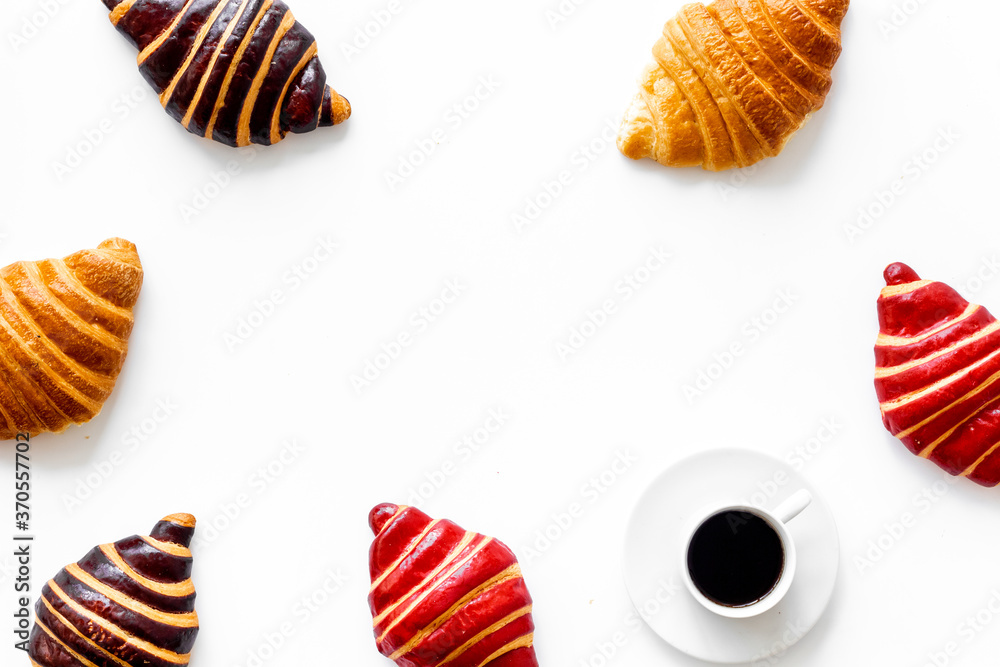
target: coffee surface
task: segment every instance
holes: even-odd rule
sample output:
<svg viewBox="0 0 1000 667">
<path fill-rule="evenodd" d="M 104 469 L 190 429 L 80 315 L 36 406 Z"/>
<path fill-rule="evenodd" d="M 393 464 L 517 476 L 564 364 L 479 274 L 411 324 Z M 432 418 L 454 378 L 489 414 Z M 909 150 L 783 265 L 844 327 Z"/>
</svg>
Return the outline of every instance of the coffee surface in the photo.
<svg viewBox="0 0 1000 667">
<path fill-rule="evenodd" d="M 745 607 L 760 601 L 772 591 L 780 579 L 784 565 L 784 552 L 780 537 L 768 521 L 752 513 L 732 511 L 725 511 L 712 516 L 700 526 L 693 536 L 688 549 L 687 564 L 693 582 L 701 593 L 717 604 L 730 607 Z"/>
</svg>

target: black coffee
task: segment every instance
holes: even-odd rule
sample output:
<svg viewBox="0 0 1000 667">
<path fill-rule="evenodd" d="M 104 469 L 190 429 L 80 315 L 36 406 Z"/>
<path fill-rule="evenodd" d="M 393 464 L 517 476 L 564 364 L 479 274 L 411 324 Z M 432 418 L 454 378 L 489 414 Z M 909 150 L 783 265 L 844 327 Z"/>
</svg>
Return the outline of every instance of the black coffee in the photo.
<svg viewBox="0 0 1000 667">
<path fill-rule="evenodd" d="M 726 511 L 712 516 L 697 529 L 688 547 L 687 564 L 693 582 L 700 592 L 715 603 L 729 607 L 745 607 L 760 601 L 772 591 L 780 579 L 784 565 L 784 550 L 779 535 L 767 521 L 753 513 Z"/>
</svg>

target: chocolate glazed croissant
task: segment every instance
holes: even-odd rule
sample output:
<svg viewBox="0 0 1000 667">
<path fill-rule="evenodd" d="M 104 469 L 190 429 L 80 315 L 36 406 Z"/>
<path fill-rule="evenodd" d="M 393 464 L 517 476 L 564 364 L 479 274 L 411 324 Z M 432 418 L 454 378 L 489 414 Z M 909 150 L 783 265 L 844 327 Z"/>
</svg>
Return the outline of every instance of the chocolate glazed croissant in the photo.
<svg viewBox="0 0 1000 667">
<path fill-rule="evenodd" d="M 922 279 L 909 267 L 898 262 L 885 269 L 886 287 L 882 290 L 878 303 L 880 330 L 875 349 L 876 362 L 875 385 L 885 427 L 914 453 L 933 462 L 951 474 L 965 477 L 988 488 L 1000 485 L 1000 324 L 985 307 L 969 303 L 947 284 Z"/>
<path fill-rule="evenodd" d="M 195 605 L 195 590 L 191 579 L 192 559 L 189 547 L 194 532 L 195 518 L 186 514 L 174 514 L 158 522 L 148 537 L 133 536 L 117 542 L 96 547 L 77 563 L 66 567 L 44 586 L 35 608 L 36 616 L 29 642 L 29 655 L 33 667 L 176 667 L 187 665 L 199 628 Z"/>
<path fill-rule="evenodd" d="M 311 33 L 298 22 L 282 0 L 103 0 L 117 29 L 140 51 L 138 58 L 140 72 L 158 93 L 165 110 L 190 132 L 234 147 L 254 144 L 269 145 L 280 142 L 288 132 L 303 133 L 341 123 L 351 115 L 350 103 L 326 85 L 326 75 L 317 55 L 317 44 Z"/>
<path fill-rule="evenodd" d="M 415 508 L 384 504 L 373 509 L 368 520 L 376 536 L 369 553 L 372 585 L 369 597 L 378 649 L 402 667 L 538 667 L 533 645 L 532 601 L 514 554 L 496 539 L 466 531 L 450 521 L 434 520 Z"/>
<path fill-rule="evenodd" d="M 133 311 L 144 276 L 135 245 L 122 239 L 109 239 L 95 249 L 81 251 L 62 259 L 15 263 L 0 270 L 0 439 L 12 439 L 19 433 L 61 432 L 74 423 L 84 423 L 96 416 L 111 393 L 124 362 L 133 325 Z"/>
<path fill-rule="evenodd" d="M 848 9 L 849 0 L 717 0 L 708 6 L 698 3 L 686 5 L 665 27 L 653 50 L 654 60 L 641 75 L 640 88 L 624 118 L 618 140 L 619 149 L 630 159 L 652 158 L 668 167 L 700 166 L 712 172 L 751 165 L 764 158 L 779 155 L 787 141 L 823 103 L 831 86 L 831 71 L 841 52 L 841 23 Z"/>
</svg>

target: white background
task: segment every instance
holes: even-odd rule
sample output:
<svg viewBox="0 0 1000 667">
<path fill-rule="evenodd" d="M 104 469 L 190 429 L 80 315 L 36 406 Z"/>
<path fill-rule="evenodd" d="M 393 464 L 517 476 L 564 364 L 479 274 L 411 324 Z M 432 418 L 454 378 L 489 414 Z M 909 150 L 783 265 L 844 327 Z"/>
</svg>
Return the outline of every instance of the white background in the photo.
<svg viewBox="0 0 1000 667">
<path fill-rule="evenodd" d="M 839 517 L 843 559 L 838 589 L 824 621 L 781 660 L 789 666 L 919 665 L 955 641 L 954 665 L 994 665 L 1000 645 L 1000 617 L 970 639 L 960 626 L 997 592 L 997 494 L 962 480 L 929 505 L 914 499 L 943 477 L 883 432 L 872 386 L 875 304 L 884 265 L 901 259 L 926 277 L 948 281 L 971 299 L 1000 308 L 1000 278 L 988 267 L 1000 247 L 996 226 L 996 3 L 906 2 L 910 15 L 887 37 L 879 27 L 894 11 L 889 0 L 856 1 L 846 20 L 844 50 L 827 105 L 776 158 L 750 174 L 680 171 L 627 161 L 600 135 L 624 110 L 660 27 L 680 2 L 587 0 L 554 28 L 546 14 L 557 2 L 402 0 L 389 25 L 349 60 L 341 49 L 387 0 L 344 3 L 297 0 L 292 9 L 317 37 L 331 84 L 351 100 L 355 114 L 344 126 L 297 137 L 250 156 L 185 134 L 148 93 L 126 114 L 120 98 L 145 90 L 130 47 L 114 31 L 99 0 L 56 2 L 53 17 L 41 21 L 42 1 L 14 0 L 0 18 L 4 143 L 1 263 L 65 255 L 117 235 L 137 243 L 146 273 L 128 360 L 114 395 L 93 423 L 33 441 L 34 588 L 96 544 L 147 531 L 160 516 L 181 510 L 198 515 L 200 535 L 241 492 L 253 502 L 212 541 L 195 547 L 201 633 L 192 665 L 239 667 L 286 621 L 295 632 L 265 665 L 385 665 L 374 647 L 367 607 L 367 510 L 380 501 L 399 501 L 450 460 L 458 469 L 421 507 L 507 541 L 522 556 L 553 516 L 580 501 L 584 515 L 539 558 L 522 559 L 535 602 L 538 654 L 542 665 L 602 664 L 595 645 L 625 631 L 616 665 L 697 665 L 651 635 L 622 625 L 630 610 L 620 571 L 624 522 L 645 484 L 679 458 L 715 445 L 742 445 L 785 458 L 832 419 L 842 426 L 802 465 Z M 417 330 L 410 318 L 454 279 L 465 291 L 360 394 L 350 380 L 397 335 Z M 579 352 L 563 360 L 556 350 L 609 297 L 619 309 Z M 438 126 L 447 134 L 414 174 L 392 192 L 384 178 Z M 573 183 L 520 233 L 511 219 L 563 169 Z M 510 416 L 508 423 L 467 462 L 452 450 L 499 406 Z M 746 350 L 703 395 L 690 402 L 682 390 L 736 341 Z M 596 503 L 584 498 L 583 485 L 610 465 L 620 449 L 639 459 Z M 614 286 L 643 264 L 652 246 L 673 255 L 630 300 Z M 900 178 L 904 192 L 860 236 L 850 239 L 844 228 Z M 233 351 L 224 339 L 275 289 L 285 300 Z M 278 456 L 286 439 L 306 450 L 260 493 L 251 476 Z M 297 288 L 285 276 L 329 236 L 340 248 Z M 908 511 L 917 520 L 871 568 L 856 563 Z M 490 75 L 501 85 L 460 125 L 445 117 Z M 14 600 L 9 573 L 2 574 L 3 664 L 27 664 L 5 629 Z M 349 582 L 306 619 L 297 601 L 321 588 L 331 568 Z M 754 340 L 746 332 L 784 289 L 794 295 L 794 305 Z M 2 446 L 0 498 L 12 498 L 13 447 Z M 211 179 L 233 159 L 241 172 L 220 190 Z M 118 450 L 125 458 L 105 480 L 94 474 Z M 935 137 L 949 129 L 959 137 L 943 152 L 934 152 Z M 912 157 L 929 149 L 936 161 L 914 172 Z M 157 400 L 177 405 L 154 429 Z M 134 450 L 126 443 L 132 428 L 151 433 Z M 74 151 L 89 153 L 68 173 L 58 173 Z M 86 146 L 105 118 L 111 125 L 97 146 Z M 594 160 L 579 151 L 593 142 Z"/>
</svg>

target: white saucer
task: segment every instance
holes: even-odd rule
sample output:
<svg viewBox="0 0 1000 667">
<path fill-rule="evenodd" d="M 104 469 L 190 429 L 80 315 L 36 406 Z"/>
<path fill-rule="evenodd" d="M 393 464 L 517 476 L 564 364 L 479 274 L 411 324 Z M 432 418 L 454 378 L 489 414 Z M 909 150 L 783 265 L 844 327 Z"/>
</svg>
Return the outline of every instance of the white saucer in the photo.
<svg viewBox="0 0 1000 667">
<path fill-rule="evenodd" d="M 784 462 L 750 450 L 722 449 L 705 452 L 679 462 L 659 476 L 642 496 L 628 524 L 624 562 L 625 581 L 634 606 L 652 630 L 678 650 L 705 661 L 725 664 L 754 663 L 784 651 L 799 641 L 819 621 L 833 593 L 839 565 L 839 539 L 833 514 L 812 485 Z M 745 504 L 772 510 L 799 489 L 805 488 L 813 495 L 812 504 L 786 526 L 798 551 L 798 563 L 791 588 L 779 605 L 755 618 L 733 619 L 720 617 L 699 604 L 684 586 L 682 576 L 683 534 L 697 514 L 720 503 Z"/>
</svg>

